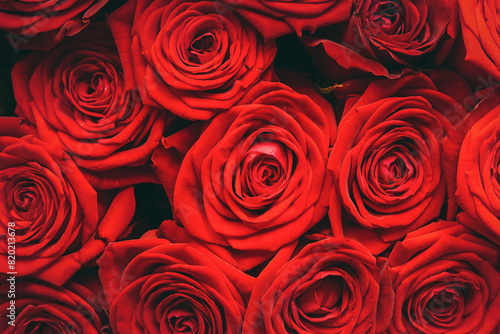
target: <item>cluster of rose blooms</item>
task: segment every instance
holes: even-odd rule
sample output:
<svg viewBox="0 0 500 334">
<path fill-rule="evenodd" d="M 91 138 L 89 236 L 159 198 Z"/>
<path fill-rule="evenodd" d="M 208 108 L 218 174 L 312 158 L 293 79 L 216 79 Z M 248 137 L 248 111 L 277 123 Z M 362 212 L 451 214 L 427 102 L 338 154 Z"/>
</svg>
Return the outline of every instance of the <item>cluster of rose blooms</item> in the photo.
<svg viewBox="0 0 500 334">
<path fill-rule="evenodd" d="M 11 73 L 16 115 L 0 117 L 0 329 L 1 333 L 259 333 L 500 333 L 500 89 L 500 8 L 496 0 L 200 0 L 0 0 L 0 30 L 19 56 Z M 145 184 L 161 185 L 172 212 L 160 225 L 145 229 L 148 213 L 135 208 L 138 201 L 149 201 L 136 188 Z M 15 321 L 7 316 L 14 303 Z"/>
</svg>

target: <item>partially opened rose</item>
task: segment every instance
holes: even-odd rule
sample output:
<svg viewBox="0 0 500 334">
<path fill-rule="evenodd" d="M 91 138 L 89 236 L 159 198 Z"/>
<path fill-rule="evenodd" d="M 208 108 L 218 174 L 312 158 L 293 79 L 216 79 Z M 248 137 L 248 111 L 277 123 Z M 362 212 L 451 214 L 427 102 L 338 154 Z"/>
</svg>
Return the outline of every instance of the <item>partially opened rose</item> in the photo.
<svg viewBox="0 0 500 334">
<path fill-rule="evenodd" d="M 90 18 L 96 14 L 109 0 L 62 0 L 50 1 L 46 0 L 38 1 L 14 0 L 6 0 L 0 2 L 0 30 L 8 31 L 7 39 L 14 48 L 21 49 L 27 49 L 48 50 L 53 47 L 63 39 L 66 35 L 71 36 L 78 33 L 89 24 Z"/>
<path fill-rule="evenodd" d="M 75 37 L 68 39 L 48 53 L 34 53 L 15 64 L 12 73 L 14 92 L 18 104 L 16 113 L 33 125 L 42 140 L 67 152 L 79 166 L 92 171 L 99 171 L 142 166 L 146 163 L 153 150 L 158 144 L 166 126 L 174 117 L 166 111 L 143 105 L 137 91 L 126 87 L 122 68 L 119 57 L 111 36 L 105 24 L 96 24 Z M 132 178 L 141 179 L 137 170 Z"/>
<path fill-rule="evenodd" d="M 84 265 L 96 259 L 103 251 L 107 243 L 117 240 L 125 231 L 134 213 L 135 205 L 134 191 L 131 187 L 113 191 L 97 191 L 93 189 L 74 163 L 66 153 L 58 149 L 47 145 L 31 135 L 26 135 L 21 138 L 10 136 L 19 129 L 20 118 L 2 118 L 0 124 L 0 235 L 4 241 L 0 245 L 1 273 L 16 272 L 17 277 L 32 276 L 59 285 L 66 281 Z M 12 248 L 16 252 L 12 259 Z"/>
<path fill-rule="evenodd" d="M 255 29 L 225 5 L 216 1 L 146 0 L 133 0 L 128 2 L 109 16 L 108 21 L 118 47 L 126 75 L 127 87 L 137 87 L 145 103 L 154 106 L 161 106 L 184 118 L 191 119 L 207 119 L 232 106 L 258 81 L 271 79 L 272 71 L 268 70 L 274 59 L 276 48 L 273 40 L 264 41 Z"/>
<path fill-rule="evenodd" d="M 335 122 L 328 123 L 327 118 L 333 118 L 332 108 L 313 88 L 309 87 L 310 95 L 303 95 L 280 83 L 262 82 L 253 88 L 237 106 L 213 119 L 184 158 L 175 184 L 173 203 L 174 212 L 188 233 L 205 242 L 230 247 L 237 250 L 249 250 L 274 251 L 284 245 L 297 239 L 326 214 L 330 185 L 326 164 L 330 139 L 334 134 L 329 127 L 335 128 Z"/>
<path fill-rule="evenodd" d="M 258 277 L 251 297 L 245 318 L 243 333 L 265 333 L 269 334 L 302 333 L 382 333 L 387 326 L 392 316 L 393 293 L 391 289 L 387 269 L 380 261 L 381 269 L 377 264 L 377 260 L 365 247 L 353 240 L 328 237 L 305 246 L 296 256 L 290 258 L 290 253 L 280 252 Z"/>
<path fill-rule="evenodd" d="M 109 313 L 110 323 L 114 333 L 170 333 L 174 334 L 189 333 L 222 333 L 235 334 L 240 333 L 246 306 L 245 301 L 253 285 L 253 278 L 244 274 L 221 260 L 206 249 L 199 250 L 191 245 L 183 243 L 173 244 L 164 239 L 141 239 L 115 243 L 108 246 L 104 254 L 98 261 L 100 268 L 99 274 L 110 308 Z"/>
<path fill-rule="evenodd" d="M 451 119 L 465 114 L 465 110 L 452 98 L 438 91 L 431 80 L 423 74 L 405 76 L 397 80 L 384 79 L 373 81 L 365 86 L 358 86 L 363 82 L 354 80 L 344 83 L 345 97 L 343 116 L 339 124 L 338 136 L 329 158 L 328 166 L 334 173 L 334 187 L 344 208 L 353 220 L 363 227 L 377 233 L 383 242 L 393 242 L 403 237 L 409 232 L 427 223 L 439 215 L 445 202 L 446 180 L 443 164 L 442 141 L 447 132 L 453 127 L 445 115 Z M 339 229 L 343 229 L 343 219 L 333 219 L 332 224 Z"/>
<path fill-rule="evenodd" d="M 273 39 L 287 34 L 294 33 L 301 35 L 303 30 L 314 32 L 317 28 L 342 22 L 349 21 L 352 0 L 303 0 L 290 2 L 273 0 L 225 0 L 225 3 L 231 6 L 248 21 L 266 38 Z"/>
<path fill-rule="evenodd" d="M 500 298 L 499 247 L 473 235 L 471 230 L 454 222 L 439 221 L 411 233 L 401 242 L 396 244 L 389 257 L 389 263 L 395 295 L 394 315 L 388 333 L 497 333 L 499 322 Z"/>
<path fill-rule="evenodd" d="M 29 334 L 36 333 L 74 333 L 97 334 L 106 332 L 107 322 L 106 314 L 97 297 L 85 286 L 70 281 L 61 287 L 42 282 L 30 280 L 13 280 L 3 282 L 0 286 L 0 312 L 3 318 L 0 324 L 0 332 L 5 333 Z M 9 297 L 9 291 L 13 291 L 14 295 Z"/>
<path fill-rule="evenodd" d="M 350 22 L 344 26 L 334 26 L 311 36 L 304 36 L 302 40 L 309 50 L 318 67 L 331 79 L 339 82 L 353 77 L 371 75 L 391 77 L 399 77 L 405 68 L 431 68 L 442 63 L 450 50 L 456 37 L 458 28 L 458 16 L 455 0 L 435 0 L 431 1 L 423 0 L 389 0 L 385 1 L 371 0 L 354 0 L 351 12 Z"/>
</svg>

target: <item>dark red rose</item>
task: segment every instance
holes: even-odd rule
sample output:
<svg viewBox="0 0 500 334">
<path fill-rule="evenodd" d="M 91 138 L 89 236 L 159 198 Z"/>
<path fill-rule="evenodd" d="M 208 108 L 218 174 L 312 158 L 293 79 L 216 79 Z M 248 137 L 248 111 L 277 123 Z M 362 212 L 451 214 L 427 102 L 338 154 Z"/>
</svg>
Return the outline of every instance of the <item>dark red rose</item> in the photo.
<svg viewBox="0 0 500 334">
<path fill-rule="evenodd" d="M 110 306 L 109 315 L 112 328 L 114 333 L 220 333 L 240 333 L 246 307 L 245 302 L 253 285 L 253 278 L 242 273 L 213 255 L 210 251 L 183 243 L 171 244 L 168 240 L 151 238 L 120 242 L 109 245 L 103 255 L 98 261 L 100 268 L 99 275 Z"/>
<path fill-rule="evenodd" d="M 343 218 L 332 212 L 334 230 L 355 229 L 347 234 L 358 239 L 355 235 L 366 233 L 361 229 L 357 229 L 353 226 L 343 226 L 343 222 L 350 218 L 363 227 L 377 234 L 383 242 L 390 243 L 402 238 L 409 232 L 427 223 L 439 215 L 445 201 L 447 179 L 443 167 L 443 154 L 441 145 L 444 137 L 452 128 L 450 121 L 455 122 L 465 115 L 466 110 L 450 97 L 439 92 L 430 79 L 422 74 L 405 76 L 396 80 L 385 79 L 366 82 L 354 80 L 346 82 L 341 89 L 346 99 L 336 141 L 329 158 L 328 166 L 334 173 L 334 190 L 350 217 Z"/>
<path fill-rule="evenodd" d="M 499 325 L 500 297 L 499 250 L 498 246 L 472 235 L 472 231 L 465 227 L 454 222 L 438 221 L 411 233 L 403 241 L 396 244 L 389 257 L 389 263 L 395 295 L 394 315 L 388 333 L 496 333 Z"/>
<path fill-rule="evenodd" d="M 0 244 L 0 267 L 2 273 L 16 272 L 19 277 L 29 275 L 58 285 L 62 284 L 84 265 L 97 258 L 103 251 L 107 243 L 118 239 L 125 231 L 134 213 L 135 203 L 133 188 L 125 188 L 115 191 L 95 191 L 66 153 L 52 146 L 47 145 L 31 135 L 27 135 L 20 138 L 9 136 L 12 132 L 11 127 L 19 127 L 20 119 L 2 118 L 0 124 L 0 236 L 5 241 Z"/>
<path fill-rule="evenodd" d="M 468 77 L 476 84 L 483 87 L 491 85 L 500 81 L 500 36 L 498 28 L 500 22 L 499 18 L 500 10 L 496 1 L 492 0 L 458 0 L 458 4 L 461 32 L 457 41 L 457 47 L 451 55 L 455 69 Z"/>
<path fill-rule="evenodd" d="M 128 2 L 109 16 L 108 21 L 118 47 L 124 68 L 128 87 L 137 87 L 146 105 L 161 106 L 184 118 L 191 119 L 209 119 L 218 113 L 231 107 L 258 81 L 271 79 L 272 70 L 268 70 L 274 58 L 276 50 L 274 41 L 264 41 L 254 28 L 242 19 L 228 7 L 216 1 L 146 0 L 134 0 Z"/>
<path fill-rule="evenodd" d="M 250 91 L 238 105 L 214 118 L 206 127 L 201 136 L 184 157 L 176 180 L 173 198 L 173 209 L 179 220 L 191 235 L 208 243 L 231 247 L 237 250 L 274 251 L 299 237 L 326 214 L 330 185 L 326 164 L 329 145 L 335 126 L 332 108 L 313 88 L 309 88 L 309 96 L 300 94 L 281 83 L 261 82 Z M 169 161 L 155 160 L 158 169 Z"/>
<path fill-rule="evenodd" d="M 130 90 L 126 87 L 118 53 L 106 25 L 96 25 L 73 38 L 68 39 L 48 53 L 34 53 L 15 64 L 12 74 L 14 92 L 18 106 L 16 111 L 18 115 L 26 119 L 35 127 L 40 139 L 67 152 L 80 167 L 94 171 L 100 171 L 143 166 L 147 161 L 160 140 L 165 128 L 173 119 L 173 115 L 165 111 L 143 105 L 136 90 Z M 132 179 L 141 179 L 138 169 Z"/>
<path fill-rule="evenodd" d="M 36 333 L 74 333 L 97 334 L 106 332 L 107 324 L 106 314 L 94 293 L 85 286 L 74 282 L 68 282 L 62 287 L 32 280 L 14 280 L 10 279 L 0 285 L 0 312 L 3 318 L 0 324 L 0 332 L 5 333 L 29 334 Z M 12 313 L 16 317 L 9 317 Z M 14 301 L 13 307 L 10 301 Z"/>
<path fill-rule="evenodd" d="M 432 1 L 424 0 L 388 0 L 384 1 L 366 0 L 354 0 L 350 22 L 344 26 L 334 26 L 313 36 L 304 36 L 303 42 L 308 48 L 317 65 L 326 76 L 338 82 L 355 77 L 371 75 L 391 77 L 399 77 L 405 68 L 427 68 L 439 65 L 443 62 L 453 44 L 457 34 L 458 20 L 456 5 L 456 0 L 436 0 Z"/>
<path fill-rule="evenodd" d="M 365 247 L 353 240 L 326 237 L 325 239 L 307 245 L 295 256 L 290 259 L 290 249 L 283 249 L 258 277 L 254 287 L 245 318 L 243 333 L 281 333 L 379 333 L 384 331 L 392 316 L 393 295 L 386 266 L 380 261 L 381 269 L 377 264 L 377 260 Z"/>
<path fill-rule="evenodd" d="M 313 32 L 318 28 L 349 20 L 352 0 L 311 0 L 289 1 L 265 0 L 225 0 L 225 3 L 233 7 L 242 16 L 254 26 L 265 38 L 272 39 L 291 33 L 295 33 L 301 36 L 303 31 L 306 30 Z"/>
<path fill-rule="evenodd" d="M 6 37 L 12 46 L 18 49 L 26 49 L 49 50 L 62 40 L 66 35 L 71 36 L 80 32 L 83 28 L 89 24 L 89 19 L 97 13 L 109 0 L 58 0 L 52 1 L 44 0 L 40 1 L 18 0 L 6 0 L 0 2 L 0 30 L 4 30 L 9 32 Z"/>
</svg>

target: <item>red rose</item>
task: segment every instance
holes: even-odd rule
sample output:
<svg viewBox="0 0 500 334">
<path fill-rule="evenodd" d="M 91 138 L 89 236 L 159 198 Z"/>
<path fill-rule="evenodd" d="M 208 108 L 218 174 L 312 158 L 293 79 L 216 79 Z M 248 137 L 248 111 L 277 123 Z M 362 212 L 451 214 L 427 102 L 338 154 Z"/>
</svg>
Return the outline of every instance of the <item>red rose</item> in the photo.
<svg viewBox="0 0 500 334">
<path fill-rule="evenodd" d="M 136 91 L 126 89 L 119 57 L 107 27 L 103 24 L 94 26 L 75 37 L 67 40 L 46 54 L 34 53 L 15 64 L 12 74 L 14 92 L 18 105 L 16 113 L 35 126 L 39 137 L 44 141 L 58 147 L 67 152 L 79 166 L 89 170 L 100 171 L 126 167 L 136 167 L 144 165 L 157 145 L 164 131 L 166 123 L 171 122 L 173 116 L 165 111 L 143 105 Z M 140 180 L 140 172 L 131 178 Z"/>
<path fill-rule="evenodd" d="M 455 69 L 468 77 L 476 84 L 483 86 L 490 86 L 496 82 L 500 81 L 500 35 L 498 29 L 500 22 L 498 16 L 500 12 L 496 1 L 492 0 L 458 0 L 459 15 L 461 26 L 461 33 L 457 41 L 457 47 L 451 55 Z"/>
<path fill-rule="evenodd" d="M 0 323 L 0 332 L 7 334 L 27 334 L 44 332 L 45 333 L 75 333 L 96 334 L 103 333 L 106 327 L 107 321 L 105 312 L 95 295 L 85 286 L 70 281 L 61 287 L 42 282 L 22 280 L 9 279 L 0 285 L 0 312 L 3 319 Z"/>
<path fill-rule="evenodd" d="M 451 141 L 450 151 L 454 150 L 455 158 L 458 162 L 456 177 L 456 197 L 458 204 L 467 214 L 471 216 L 474 223 L 466 225 L 495 241 L 500 243 L 500 172 L 499 168 L 500 158 L 500 93 L 497 89 L 484 98 L 475 108 L 457 127 L 456 134 Z"/>
<path fill-rule="evenodd" d="M 500 298 L 499 247 L 472 235 L 469 229 L 454 222 L 438 221 L 409 234 L 404 241 L 397 243 L 388 259 L 395 293 L 394 315 L 388 333 L 496 333 L 499 325 Z"/>
<path fill-rule="evenodd" d="M 104 254 L 98 261 L 100 268 L 99 275 L 110 306 L 109 315 L 113 333 L 229 333 L 240 333 L 245 309 L 245 297 L 253 287 L 253 279 L 220 260 L 206 249 L 198 250 L 193 246 L 183 243 L 173 244 L 163 239 L 141 239 L 114 243 L 108 246 Z"/>
<path fill-rule="evenodd" d="M 393 77 L 399 77 L 404 69 L 408 67 L 418 68 L 439 65 L 444 61 L 456 37 L 458 26 L 458 18 L 455 0 L 435 0 L 431 1 L 423 0 L 390 0 L 386 1 L 364 0 L 355 0 L 352 9 L 350 23 L 344 27 L 335 26 L 318 33 L 317 36 L 304 36 L 303 41 L 308 48 L 317 65 L 329 77 L 337 82 L 356 77 L 370 75 Z"/>
<path fill-rule="evenodd" d="M 137 87 L 146 105 L 161 106 L 184 118 L 191 119 L 208 119 L 235 104 L 249 88 L 261 80 L 271 79 L 272 71 L 267 71 L 273 61 L 276 50 L 274 41 L 264 41 L 254 28 L 235 14 L 229 7 L 216 1 L 146 0 L 134 0 L 128 2 L 109 16 L 108 21 L 118 47 L 124 68 L 128 87 Z"/>
<path fill-rule="evenodd" d="M 38 1 L 16 0 L 6 0 L 0 2 L 0 29 L 10 32 L 7 36 L 8 40 L 13 47 L 19 49 L 26 49 L 49 50 L 62 40 L 66 35 L 70 36 L 78 33 L 89 23 L 89 19 L 97 13 L 109 0 L 62 0 L 50 1 L 46 0 Z"/>
<path fill-rule="evenodd" d="M 20 138 L 2 134 L 12 132 L 11 127 L 19 127 L 20 119 L 3 119 L 0 124 L 0 236 L 5 241 L 0 244 L 0 268 L 2 273 L 17 272 L 17 276 L 33 276 L 58 285 L 62 284 L 84 265 L 97 258 L 103 251 L 107 243 L 118 239 L 127 227 L 134 213 L 135 203 L 133 188 L 124 188 L 117 191 L 107 191 L 97 192 L 92 188 L 71 159 L 62 151 L 47 145 L 30 135 Z"/>
<path fill-rule="evenodd" d="M 390 321 L 393 299 L 387 268 L 381 269 L 377 266 L 377 259 L 364 247 L 355 241 L 328 237 L 304 247 L 298 254 L 290 259 L 290 249 L 283 249 L 264 270 L 257 279 L 249 304 L 242 333 L 281 333 L 379 333 L 384 331 Z"/>
<path fill-rule="evenodd" d="M 191 235 L 206 242 L 241 250 L 274 251 L 299 237 L 326 214 L 330 182 L 326 170 L 326 162 L 331 135 L 329 126 L 335 126 L 332 119 L 329 124 L 326 117 L 333 117 L 331 106 L 313 89 L 309 88 L 309 96 L 303 95 L 280 83 L 262 82 L 251 90 L 239 105 L 216 117 L 209 123 L 199 139 L 188 152 L 183 161 L 176 181 L 173 199 L 173 208 L 179 220 Z"/>
<path fill-rule="evenodd" d="M 334 187 L 344 207 L 353 220 L 366 229 L 376 232 L 383 242 L 390 243 L 403 237 L 409 232 L 427 223 L 438 216 L 442 208 L 446 192 L 446 182 L 441 144 L 445 135 L 451 128 L 451 124 L 445 115 L 455 122 L 465 115 L 465 110 L 454 100 L 438 91 L 431 80 L 423 74 L 406 76 L 396 80 L 383 79 L 373 81 L 365 86 L 363 81 L 348 81 L 339 88 L 338 95 L 345 94 L 346 98 L 342 119 L 339 124 L 337 140 L 332 150 L 328 164 L 334 175 Z M 363 229 L 342 225 L 343 221 L 334 213 L 332 213 L 334 230 L 354 229 L 353 233 L 347 232 L 349 236 L 357 239 L 356 234 L 364 234 Z"/>
<path fill-rule="evenodd" d="M 306 30 L 314 32 L 317 28 L 349 20 L 352 0 L 304 0 L 288 2 L 273 0 L 225 0 L 225 3 L 231 6 L 257 29 L 265 38 L 272 39 L 291 33 L 295 33 L 301 36 L 303 31 Z"/>
</svg>

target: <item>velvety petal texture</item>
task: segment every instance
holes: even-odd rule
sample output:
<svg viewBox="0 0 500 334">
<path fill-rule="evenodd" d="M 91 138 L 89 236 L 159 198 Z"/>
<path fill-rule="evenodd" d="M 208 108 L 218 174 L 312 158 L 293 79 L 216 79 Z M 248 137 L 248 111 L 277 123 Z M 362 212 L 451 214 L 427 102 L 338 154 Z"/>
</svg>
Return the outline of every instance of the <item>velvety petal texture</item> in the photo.
<svg viewBox="0 0 500 334">
<path fill-rule="evenodd" d="M 366 86 L 360 81 L 353 80 L 345 83 L 344 92 L 338 92 L 339 99 L 343 93 L 345 98 L 343 115 L 339 125 L 338 136 L 329 158 L 328 167 L 334 173 L 334 190 L 349 216 L 343 218 L 339 215 L 331 215 L 334 230 L 351 227 L 342 225 L 342 220 L 347 221 L 350 217 L 361 226 L 378 234 L 383 242 L 394 242 L 413 230 L 427 223 L 439 215 L 445 199 L 447 181 L 444 175 L 442 145 L 443 138 L 452 128 L 451 121 L 465 114 L 465 110 L 452 98 L 439 92 L 428 77 L 420 74 L 405 76 L 395 81 L 386 79 L 373 81 Z M 366 233 L 361 229 L 354 233 Z"/>
<path fill-rule="evenodd" d="M 127 90 L 118 53 L 106 25 L 102 23 L 90 27 L 76 37 L 66 40 L 48 53 L 34 53 L 17 62 L 12 72 L 14 92 L 18 105 L 16 112 L 36 128 L 38 135 L 42 140 L 67 152 L 80 167 L 93 171 L 116 170 L 117 175 L 121 173 L 121 183 L 126 183 L 127 172 L 118 169 L 143 166 L 147 161 L 160 140 L 167 125 L 171 123 L 174 116 L 166 111 L 143 105 L 136 89 Z M 136 176 L 145 173 L 140 169 L 136 169 Z"/>
<path fill-rule="evenodd" d="M 497 315 L 500 309 L 500 298 L 499 247 L 473 235 L 471 230 L 454 222 L 438 221 L 409 234 L 404 240 L 395 246 L 389 257 L 389 263 L 395 294 L 394 315 L 388 333 L 497 333 L 499 320 Z"/>
<path fill-rule="evenodd" d="M 439 66 L 444 60 L 451 48 L 458 32 L 458 18 L 456 0 L 386 0 L 382 1 L 374 0 L 355 0 L 352 7 L 350 21 L 345 26 L 339 25 L 330 27 L 310 36 L 304 36 L 302 40 L 304 44 L 309 50 L 318 67 L 322 69 L 329 78 L 338 82 L 351 78 L 370 75 L 392 77 L 399 77 L 409 66 L 415 69 Z"/>
<path fill-rule="evenodd" d="M 377 266 L 377 261 L 364 246 L 353 240 L 327 237 L 306 246 L 296 255 L 290 258 L 290 249 L 284 248 L 268 265 L 257 279 L 249 304 L 242 333 L 281 333 L 382 333 L 387 326 L 392 314 L 392 292 L 387 269 L 381 260 L 381 267 Z"/>
<path fill-rule="evenodd" d="M 85 286 L 74 282 L 68 282 L 61 287 L 42 282 L 30 280 L 15 280 L 0 284 L 0 311 L 4 318 L 0 324 L 0 332 L 8 334 L 56 333 L 67 334 L 74 333 L 97 334 L 106 332 L 107 324 L 107 316 L 97 296 Z M 9 293 L 14 290 L 15 298 L 8 299 Z M 13 307 L 10 303 L 15 300 Z M 15 320 L 9 324 L 11 318 Z M 11 287 L 12 281 L 15 287 Z M 14 313 L 14 317 L 9 316 Z"/>
<path fill-rule="evenodd" d="M 183 161 L 175 184 L 173 205 L 176 216 L 189 233 L 195 237 L 206 242 L 230 247 L 237 250 L 249 250 L 274 251 L 286 244 L 295 240 L 325 215 L 328 202 L 330 183 L 326 167 L 330 136 L 325 114 L 333 115 L 332 109 L 323 109 L 313 101 L 323 99 L 318 93 L 309 97 L 298 93 L 283 84 L 262 82 L 249 92 L 238 106 L 216 117 L 209 123 L 199 139 L 187 153 Z"/>
<path fill-rule="evenodd" d="M 47 51 L 56 45 L 66 36 L 71 36 L 78 33 L 89 24 L 90 18 L 96 14 L 109 0 L 44 0 L 40 1 L 20 0 L 7 0 L 0 2 L 0 30 L 4 30 L 9 32 L 6 37 L 10 44 L 17 49 L 31 49 Z"/>
<path fill-rule="evenodd" d="M 172 244 L 164 239 L 150 239 L 146 238 L 115 243 L 108 246 L 104 254 L 98 261 L 100 268 L 99 274 L 110 306 L 109 315 L 112 328 L 114 333 L 170 333 L 174 334 L 189 333 L 197 334 L 208 333 L 240 333 L 246 306 L 241 292 L 250 289 L 253 285 L 253 279 L 227 264 L 206 249 L 200 251 L 189 244 L 183 243 Z"/>
<path fill-rule="evenodd" d="M 225 0 L 225 3 L 229 5 L 239 14 L 252 24 L 265 38 L 274 39 L 290 33 L 295 33 L 301 37 L 303 31 L 307 31 L 314 32 L 317 28 L 348 21 L 350 16 L 350 11 L 353 0 L 310 0 L 290 1 L 268 0 Z"/>
<path fill-rule="evenodd" d="M 225 5 L 215 1 L 147 0 L 131 0 L 110 15 L 107 20 L 116 41 L 124 67 L 128 87 L 137 87 L 145 103 L 154 106 L 161 106 L 181 117 L 193 120 L 208 119 L 235 104 L 258 80 L 271 80 L 272 72 L 268 70 L 274 59 L 276 48 L 274 41 L 263 39 L 254 28 Z"/>
<path fill-rule="evenodd" d="M 96 259 L 103 251 L 107 243 L 118 239 L 125 231 L 134 213 L 135 205 L 134 192 L 132 188 L 126 188 L 115 191 L 98 192 L 93 189 L 67 154 L 54 147 L 46 146 L 39 140 L 31 135 L 20 137 L 3 136 L 1 128 L 7 123 L 0 124 L 0 234 L 4 241 L 0 245 L 1 273 L 16 272 L 17 276 L 30 276 L 42 279 L 55 284 L 62 284 L 84 265 Z M 12 261 L 12 244 L 15 251 L 14 265 Z"/>
</svg>

